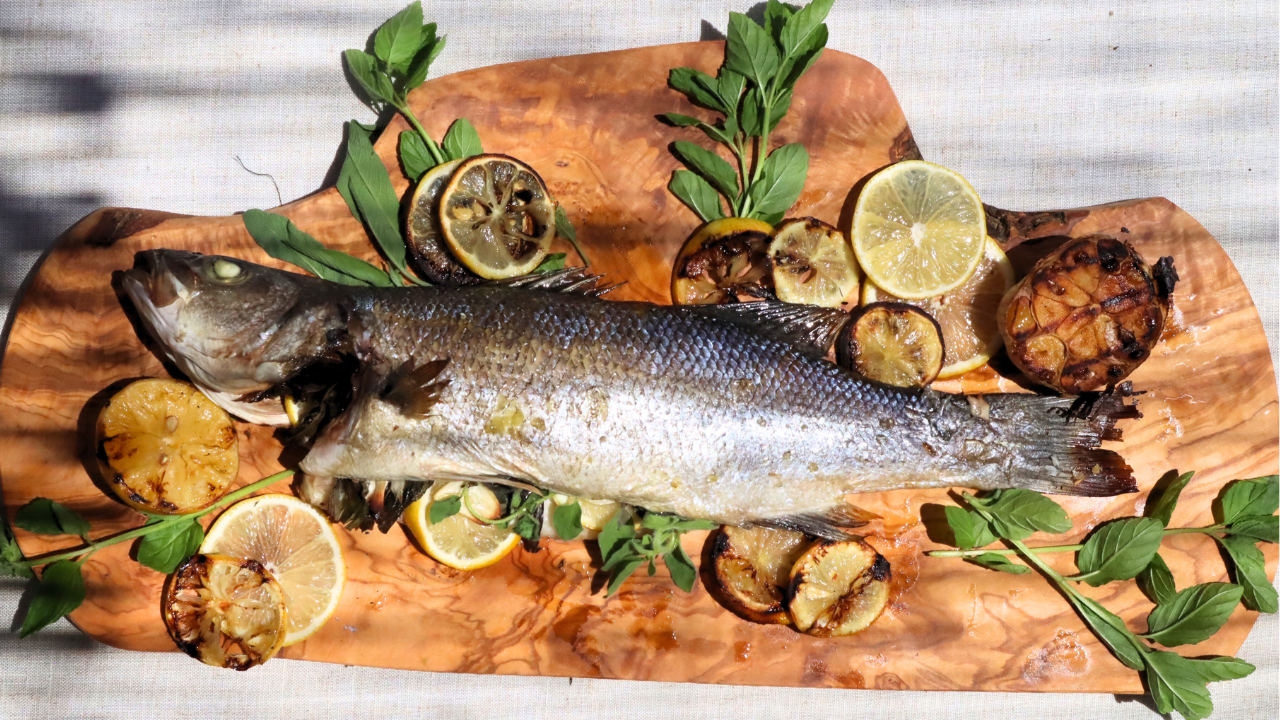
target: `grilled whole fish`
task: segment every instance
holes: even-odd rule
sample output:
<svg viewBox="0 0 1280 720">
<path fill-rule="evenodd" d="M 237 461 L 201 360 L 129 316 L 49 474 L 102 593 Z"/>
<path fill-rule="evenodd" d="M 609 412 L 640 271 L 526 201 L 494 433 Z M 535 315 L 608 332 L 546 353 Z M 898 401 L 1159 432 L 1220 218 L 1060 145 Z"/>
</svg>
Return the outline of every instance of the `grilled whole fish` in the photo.
<svg viewBox="0 0 1280 720">
<path fill-rule="evenodd" d="M 1080 495 L 1110 495 L 1135 490 L 1131 470 L 1116 453 L 1097 448 L 1101 440 L 1119 438 L 1114 421 L 1138 414 L 1116 396 L 1104 396 L 1087 417 L 1072 420 L 1067 399 L 1015 394 L 969 398 L 928 391 L 906 391 L 869 382 L 823 359 L 840 312 L 769 302 L 697 308 L 602 300 L 593 278 L 571 271 L 538 279 L 451 289 L 350 287 L 232 259 L 166 250 L 142 252 L 121 283 L 162 352 L 216 401 L 245 420 L 284 425 L 278 393 L 314 367 L 354 358 L 345 407 L 315 431 L 300 468 L 331 492 L 347 479 L 391 488 L 402 501 L 421 480 L 465 480 L 536 487 L 734 525 L 770 525 L 838 538 L 846 494 L 904 488 L 1020 488 Z M 381 527 L 395 521 L 388 514 L 384 499 L 370 500 Z"/>
</svg>

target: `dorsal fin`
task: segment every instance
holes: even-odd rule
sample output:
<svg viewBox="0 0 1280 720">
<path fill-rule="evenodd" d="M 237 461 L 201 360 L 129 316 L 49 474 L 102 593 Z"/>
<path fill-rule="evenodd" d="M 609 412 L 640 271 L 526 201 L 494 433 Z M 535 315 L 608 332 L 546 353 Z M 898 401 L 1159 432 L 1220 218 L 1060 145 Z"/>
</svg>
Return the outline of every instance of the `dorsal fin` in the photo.
<svg viewBox="0 0 1280 720">
<path fill-rule="evenodd" d="M 449 383 L 448 379 L 437 379 L 449 363 L 449 358 L 441 358 L 417 367 L 412 359 L 400 367 L 389 377 L 382 398 L 385 402 L 397 406 L 406 417 L 422 419 L 427 417 L 431 408 L 438 402 L 442 393 Z"/>
<path fill-rule="evenodd" d="M 585 267 L 569 267 L 540 273 L 535 273 L 504 279 L 489 281 L 488 284 L 514 288 L 531 289 L 578 294 L 594 297 L 599 297 L 626 283 L 602 284 L 603 277 L 588 272 Z"/>
<path fill-rule="evenodd" d="M 795 346 L 808 355 L 825 359 L 839 332 L 850 318 L 849 314 L 837 308 L 828 308 L 769 300 L 762 300 L 720 305 L 681 306 L 688 313 L 732 323 L 752 330 L 764 336 Z"/>
</svg>

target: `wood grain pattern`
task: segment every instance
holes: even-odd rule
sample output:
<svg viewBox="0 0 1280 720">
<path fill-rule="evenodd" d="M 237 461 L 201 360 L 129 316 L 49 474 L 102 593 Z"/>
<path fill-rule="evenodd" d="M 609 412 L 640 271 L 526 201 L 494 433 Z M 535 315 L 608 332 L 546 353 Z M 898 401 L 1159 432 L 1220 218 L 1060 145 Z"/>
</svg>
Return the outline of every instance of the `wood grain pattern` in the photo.
<svg viewBox="0 0 1280 720">
<path fill-rule="evenodd" d="M 384 535 L 340 532 L 350 579 L 336 616 L 314 638 L 284 651 L 284 657 L 411 669 L 770 685 L 982 690 L 1141 692 L 1140 680 L 1096 642 L 1062 598 L 1036 576 L 1012 577 L 952 560 L 923 558 L 943 527 L 939 505 L 951 502 L 945 491 L 898 491 L 850 499 L 886 518 L 872 526 L 872 541 L 893 563 L 895 598 L 883 619 L 855 638 L 821 639 L 740 620 L 717 605 L 702 587 L 682 594 L 665 575 L 632 578 L 612 599 L 602 596 L 586 545 L 551 541 L 536 555 L 518 550 L 494 567 L 468 574 L 444 568 L 418 552 L 399 527 Z M 437 137 L 459 115 L 471 118 L 489 149 L 521 157 L 540 171 L 573 220 L 597 270 L 629 283 L 615 297 L 667 302 L 670 263 L 697 220 L 664 189 L 675 163 L 665 146 L 678 138 L 704 142 L 695 132 L 662 126 L 652 116 L 665 110 L 701 114 L 665 87 L 665 69 L 686 64 L 713 72 L 723 51 L 719 43 L 695 43 L 484 68 L 432 81 L 410 98 L 415 111 Z M 97 210 L 65 233 L 35 275 L 14 314 L 0 376 L 0 475 L 8 517 L 35 496 L 52 497 L 85 515 L 103 535 L 137 525 L 142 518 L 105 494 L 94 477 L 87 432 L 104 400 L 125 379 L 166 374 L 135 333 L 110 282 L 139 249 L 169 247 L 227 254 L 277 266 L 252 243 L 239 218 L 199 218 L 136 210 Z M 1050 232 L 1125 234 L 1148 259 L 1173 254 L 1182 277 L 1167 337 L 1132 378 L 1142 397 L 1143 420 L 1129 423 L 1118 449 L 1131 462 L 1144 491 L 1170 467 L 1200 471 L 1173 518 L 1177 525 L 1209 524 L 1211 500 L 1227 480 L 1277 472 L 1277 392 L 1265 335 L 1248 293 L 1223 249 L 1195 220 L 1166 200 L 1150 198 L 1049 216 L 1047 222 L 1006 217 L 1005 235 L 1016 263 L 1029 263 L 1053 240 L 1033 240 Z M 829 51 L 802 82 L 777 140 L 805 142 L 813 158 L 807 189 L 792 214 L 817 216 L 847 227 L 860 180 L 890 162 L 919 154 L 885 77 L 861 59 Z M 87 562 L 88 602 L 71 617 L 87 634 L 120 648 L 172 651 L 157 610 L 162 576 L 128 559 L 130 548 L 119 544 Z M 370 258 L 372 249 L 335 190 L 327 189 L 278 209 L 325 243 Z M 1225 578 L 1224 563 L 1210 540 L 1186 534 L 1166 541 L 1164 553 L 1181 586 Z M 279 445 L 265 428 L 239 424 L 243 484 L 279 469 Z M 1109 499 L 1064 499 L 1079 538 L 1104 519 L 1139 512 L 1142 494 Z M 1130 582 L 1087 591 L 1139 629 L 1150 605 Z M 1188 653 L 1235 653 L 1257 615 L 1239 608 L 1221 633 Z M 1020 390 L 1018 378 L 983 369 L 940 387 L 969 391 Z M 400 191 L 408 186 L 395 164 L 395 137 L 406 126 L 398 119 L 376 145 Z M 29 555 L 55 550 L 66 541 L 17 533 Z M 685 548 L 697 559 L 704 535 L 688 536 Z M 1275 576 L 1276 546 L 1267 545 L 1267 574 Z"/>
</svg>

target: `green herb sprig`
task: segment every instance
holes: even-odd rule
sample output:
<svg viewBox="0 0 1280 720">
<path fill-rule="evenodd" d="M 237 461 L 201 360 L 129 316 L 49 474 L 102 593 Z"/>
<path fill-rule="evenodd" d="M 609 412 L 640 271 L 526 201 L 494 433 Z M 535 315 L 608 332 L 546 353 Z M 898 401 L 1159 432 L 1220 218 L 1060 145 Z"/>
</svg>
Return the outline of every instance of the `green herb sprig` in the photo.
<svg viewBox="0 0 1280 720">
<path fill-rule="evenodd" d="M 600 569 L 609 576 L 606 595 L 612 595 L 630 575 L 646 564 L 649 577 L 656 573 L 656 563 L 660 558 L 668 569 L 674 583 L 686 592 L 691 591 L 697 579 L 697 569 L 681 545 L 681 538 L 686 531 L 716 529 L 717 524 L 704 520 L 690 520 L 678 516 L 648 512 L 644 513 L 638 524 L 629 521 L 632 513 L 624 507 L 604 526 L 598 537 L 603 563 Z"/>
<path fill-rule="evenodd" d="M 800 196 L 807 174 L 810 156 L 802 145 L 791 142 L 771 151 L 769 137 L 789 109 L 796 83 L 821 56 L 829 35 L 824 21 L 835 0 L 817 0 L 797 10 L 776 0 L 767 1 L 763 26 L 741 13 L 730 13 L 724 63 L 715 78 L 693 68 L 674 68 L 669 75 L 669 86 L 685 94 L 692 103 L 724 115 L 712 123 L 685 114 L 667 113 L 661 117 L 678 127 L 695 127 L 730 150 L 737 163 L 736 168 L 718 154 L 688 141 L 676 141 L 672 150 L 688 169 L 674 171 L 668 188 L 705 222 L 726 217 L 720 194 L 726 200 L 730 214 L 777 224 Z"/>
<path fill-rule="evenodd" d="M 34 577 L 33 568 L 45 566 L 18 634 L 24 638 L 74 611 L 85 600 L 85 584 L 81 568 L 88 558 L 101 549 L 141 537 L 137 552 L 138 562 L 162 573 L 169 574 L 197 551 L 204 538 L 204 530 L 197 520 L 213 512 L 293 475 L 294 470 L 285 470 L 262 479 L 228 494 L 205 509 L 182 515 L 148 515 L 142 526 L 97 540 L 90 539 L 90 525 L 81 515 L 48 498 L 36 498 L 19 509 L 13 522 L 17 527 L 40 535 L 70 535 L 80 538 L 82 545 L 30 559 L 25 559 L 7 527 L 0 523 L 0 576 Z"/>
<path fill-rule="evenodd" d="M 1255 667 L 1233 657 L 1189 658 L 1150 646 L 1149 641 L 1168 647 L 1202 642 L 1221 629 L 1238 603 L 1267 614 L 1277 612 L 1277 592 L 1266 578 L 1264 557 L 1256 542 L 1276 542 L 1280 527 L 1277 475 L 1233 482 L 1220 494 L 1221 521 L 1202 528 L 1167 528 L 1180 494 L 1194 474 L 1170 474 L 1162 480 L 1163 490 L 1146 504 L 1144 517 L 1124 518 L 1100 525 L 1083 543 L 1032 548 L 1021 542 L 1033 532 L 1064 533 L 1072 526 L 1064 510 L 1049 498 L 1023 489 L 1002 490 L 978 498 L 966 492 L 962 496 L 969 509 L 950 505 L 944 511 L 960 550 L 928 552 L 932 557 L 958 557 L 993 570 L 1021 575 L 1036 567 L 1056 585 L 1094 633 L 1124 665 L 1143 673 L 1159 713 L 1177 712 L 1189 720 L 1207 717 L 1213 709 L 1207 683 L 1246 677 Z M 1192 533 L 1211 536 L 1230 556 L 1234 583 L 1211 582 L 1180 590 L 1159 551 L 1164 536 Z M 1093 586 L 1132 578 L 1157 606 L 1148 616 L 1146 633 L 1130 632 L 1123 620 L 1077 590 L 1071 583 L 1080 582 Z M 1076 552 L 1077 574 L 1063 576 L 1038 557 L 1055 552 Z M 1006 541 L 1013 549 L 983 549 L 998 540 Z M 1028 564 L 1014 562 L 1015 555 Z"/>
</svg>

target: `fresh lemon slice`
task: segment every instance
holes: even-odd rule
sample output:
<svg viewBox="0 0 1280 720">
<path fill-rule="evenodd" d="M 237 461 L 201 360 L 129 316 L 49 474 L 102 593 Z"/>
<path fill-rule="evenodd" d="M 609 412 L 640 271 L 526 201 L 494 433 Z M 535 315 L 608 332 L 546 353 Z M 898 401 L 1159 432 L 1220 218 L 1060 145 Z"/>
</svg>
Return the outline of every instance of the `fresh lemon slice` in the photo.
<svg viewBox="0 0 1280 720">
<path fill-rule="evenodd" d="M 459 164 L 440 196 L 439 216 L 441 231 L 454 256 L 475 273 L 487 279 L 501 279 L 527 274 L 533 271 L 544 258 L 556 233 L 554 218 L 556 206 L 540 176 L 526 164 L 508 156 L 488 154 L 470 157 Z"/>
<path fill-rule="evenodd" d="M 850 245 L 840 231 L 828 224 L 812 218 L 798 218 L 785 221 L 779 225 L 768 248 L 776 294 L 783 302 L 814 305 L 833 308 L 838 307 L 851 295 L 856 294 L 859 284 L 857 263 Z"/>
<path fill-rule="evenodd" d="M 917 299 L 940 295 L 960 286 L 972 275 L 983 254 L 986 238 L 985 212 L 977 194 L 961 176 L 945 167 L 913 159 L 891 165 L 870 178 L 858 198 L 852 225 L 852 246 L 863 271 L 880 287 L 901 298 Z"/>
<path fill-rule="evenodd" d="M 114 492 L 128 505 L 143 512 L 162 514 L 190 513 L 206 507 L 223 495 L 237 475 L 239 459 L 235 432 L 229 415 L 191 384 L 171 379 L 151 378 L 133 382 L 113 396 L 99 415 L 97 430 L 103 457 L 103 473 Z"/>
<path fill-rule="evenodd" d="M 508 530 L 476 521 L 466 505 L 492 519 L 497 516 L 492 510 L 499 508 L 497 499 L 493 492 L 484 486 L 474 485 L 467 488 L 467 501 L 457 513 L 434 524 L 430 520 L 431 505 L 448 497 L 461 495 L 463 488 L 462 483 L 439 484 L 405 510 L 403 520 L 420 545 L 436 561 L 458 570 L 476 570 L 498 562 L 520 543 L 520 536 Z"/>
<path fill-rule="evenodd" d="M 264 565 L 282 588 L 288 617 L 288 632 L 283 644 L 291 645 L 309 638 L 332 616 L 340 601 L 345 580 L 345 569 L 339 542 L 328 520 L 308 503 L 289 495 L 269 494 L 242 500 L 229 508 L 210 526 L 200 552 L 254 559 Z"/>
<path fill-rule="evenodd" d="M 167 629 L 180 650 L 210 665 L 244 670 L 267 661 L 284 645 L 287 615 L 282 588 L 262 564 L 254 560 L 218 555 L 196 554 L 181 565 L 167 581 L 162 600 L 162 615 Z"/>
<path fill-rule="evenodd" d="M 914 300 L 901 299 L 868 282 L 863 285 L 862 304 L 889 301 L 903 302 L 923 309 L 935 319 L 941 328 L 946 353 L 945 364 L 939 373 L 938 380 L 957 377 L 986 364 L 1002 345 L 997 312 L 1003 296 L 1014 285 L 1014 272 L 1010 262 L 994 239 L 988 238 L 982 258 L 970 280 L 941 296 Z"/>
</svg>

